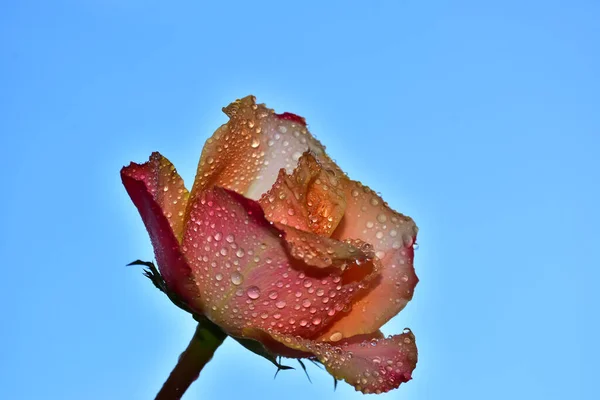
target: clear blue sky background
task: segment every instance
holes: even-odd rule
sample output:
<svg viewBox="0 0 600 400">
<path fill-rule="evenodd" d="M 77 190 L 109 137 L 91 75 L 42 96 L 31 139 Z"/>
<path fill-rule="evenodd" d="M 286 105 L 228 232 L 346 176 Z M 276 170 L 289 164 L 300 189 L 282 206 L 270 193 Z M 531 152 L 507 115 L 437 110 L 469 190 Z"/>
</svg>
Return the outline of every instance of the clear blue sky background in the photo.
<svg viewBox="0 0 600 400">
<path fill-rule="evenodd" d="M 4 399 L 152 399 L 195 329 L 190 317 L 173 306 L 128 261 L 154 257 L 143 224 L 121 185 L 118 170 L 131 160 L 143 161 L 156 149 L 172 160 L 190 186 L 204 140 L 226 119 L 220 108 L 250 92 L 277 110 L 302 114 L 336 160 L 352 176 L 378 190 L 393 207 L 413 217 L 421 228 L 415 266 L 421 281 L 409 307 L 384 328 L 389 334 L 410 326 L 416 334 L 421 357 L 412 381 L 381 399 L 598 399 L 600 218 L 600 4 L 596 1 L 381 1 L 226 2 L 131 0 L 5 0 L 0 3 L 0 144 L 1 151 L 0 246 L 2 273 L 0 340 L 0 397 Z M 273 381 L 274 367 L 230 341 L 221 348 L 184 399 L 362 399 L 345 383 L 334 394 L 330 376 L 310 366 L 311 385 L 300 371 L 284 371 Z"/>
</svg>

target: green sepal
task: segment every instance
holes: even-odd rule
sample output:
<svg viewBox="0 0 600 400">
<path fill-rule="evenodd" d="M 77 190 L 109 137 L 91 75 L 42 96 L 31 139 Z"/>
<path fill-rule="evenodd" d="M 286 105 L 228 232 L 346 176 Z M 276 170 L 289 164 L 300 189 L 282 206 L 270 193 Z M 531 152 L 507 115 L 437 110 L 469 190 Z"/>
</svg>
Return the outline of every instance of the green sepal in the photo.
<svg viewBox="0 0 600 400">
<path fill-rule="evenodd" d="M 170 291 L 160 273 L 154 263 L 140 260 L 139 259 L 127 264 L 127 266 L 138 265 L 145 266 L 144 272 L 144 276 L 151 280 L 155 287 L 165 294 L 174 304 L 183 310 L 191 314 L 195 320 L 199 322 L 203 326 L 210 326 L 214 324 L 208 320 L 205 316 L 195 313 L 174 293 Z M 281 370 L 288 370 L 295 368 L 284 365 L 277 361 L 277 356 L 269 351 L 259 342 L 252 339 L 231 337 L 244 347 L 254 353 L 268 360 L 277 367 L 277 373 Z"/>
<path fill-rule="evenodd" d="M 247 338 L 243 338 L 231 337 L 234 339 L 244 347 L 248 350 L 264 358 L 269 361 L 273 364 L 278 368 L 276 375 L 280 370 L 284 370 L 295 369 L 292 367 L 281 364 L 277 359 L 277 356 L 265 348 L 263 344 L 255 340 Z"/>
</svg>

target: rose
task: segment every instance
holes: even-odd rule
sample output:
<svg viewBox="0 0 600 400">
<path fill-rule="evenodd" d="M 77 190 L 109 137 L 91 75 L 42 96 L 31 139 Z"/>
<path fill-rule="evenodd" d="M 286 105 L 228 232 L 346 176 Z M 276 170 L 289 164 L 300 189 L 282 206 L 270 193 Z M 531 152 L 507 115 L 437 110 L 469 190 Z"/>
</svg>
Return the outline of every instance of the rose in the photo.
<svg viewBox="0 0 600 400">
<path fill-rule="evenodd" d="M 343 379 L 364 393 L 378 393 L 390 390 L 409 380 L 417 361 L 417 352 L 413 334 L 409 331 L 385 338 L 378 329 L 402 309 L 411 298 L 417 281 L 413 266 L 413 247 L 418 229 L 411 219 L 390 209 L 380 196 L 359 182 L 350 180 L 326 154 L 322 145 L 308 132 L 304 118 L 289 113 L 277 114 L 249 96 L 223 108 L 231 120 L 219 128 L 204 146 L 192 190 L 188 192 L 172 164 L 159 153 L 153 153 L 148 162 L 140 165 L 132 163 L 121 171 L 123 183 L 141 215 L 152 240 L 159 269 L 166 286 L 196 314 L 203 315 L 232 337 L 257 340 L 273 355 L 318 359 L 336 379 Z"/>
</svg>

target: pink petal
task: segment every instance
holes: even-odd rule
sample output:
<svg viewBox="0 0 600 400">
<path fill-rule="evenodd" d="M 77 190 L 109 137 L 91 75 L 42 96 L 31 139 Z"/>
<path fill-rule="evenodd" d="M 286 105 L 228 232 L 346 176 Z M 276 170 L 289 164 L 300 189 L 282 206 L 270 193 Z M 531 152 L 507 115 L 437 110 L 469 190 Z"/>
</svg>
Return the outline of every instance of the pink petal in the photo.
<svg viewBox="0 0 600 400">
<path fill-rule="evenodd" d="M 342 379 L 363 393 L 382 393 L 397 388 L 400 384 L 410 380 L 417 363 L 417 350 L 414 335 L 406 328 L 403 334 L 391 336 L 384 339 L 379 332 L 369 337 L 353 337 L 347 340 L 338 341 L 337 333 L 331 334 L 332 342 L 322 342 L 270 332 L 271 336 L 276 340 L 297 351 L 313 354 L 324 364 L 328 371 L 337 379 Z"/>
<path fill-rule="evenodd" d="M 236 193 L 219 187 L 215 187 L 203 192 L 190 207 L 190 218 L 187 224 L 183 242 L 183 251 L 191 265 L 196 283 L 203 301 L 205 314 L 228 333 L 234 336 L 244 336 L 244 329 L 252 328 L 265 329 L 271 328 L 281 333 L 311 337 L 317 335 L 336 315 L 340 313 L 376 274 L 370 274 L 363 280 L 347 280 L 341 268 L 315 268 L 289 255 L 284 232 L 271 225 L 266 219 L 259 204 Z"/>
<path fill-rule="evenodd" d="M 417 228 L 412 219 L 394 211 L 373 191 L 356 181 L 349 181 L 345 188 L 347 202 L 345 215 L 332 237 L 341 240 L 349 238 L 359 239 L 371 244 L 382 264 L 381 278 L 378 283 L 352 305 L 351 311 L 339 317 L 321 337 L 325 338 L 334 332 L 340 332 L 346 337 L 374 332 L 404 308 L 408 301 L 412 298 L 414 289 L 418 281 L 413 265 L 413 245 L 416 240 Z"/>
<path fill-rule="evenodd" d="M 169 288 L 182 297 L 187 297 L 197 292 L 196 287 L 190 279 L 190 269 L 181 252 L 178 237 L 182 237 L 183 219 L 184 211 L 187 205 L 188 195 L 182 180 L 171 163 L 164 157 L 158 153 L 153 153 L 148 162 L 141 164 L 132 163 L 121 170 L 122 181 L 129 195 L 139 211 L 151 239 L 159 269 Z"/>
<path fill-rule="evenodd" d="M 274 186 L 258 200 L 265 211 L 267 219 L 324 236 L 330 236 L 343 217 L 346 203 L 340 172 L 323 167 L 313 154 L 306 152 L 299 158 L 297 166 L 291 175 L 281 168 Z"/>
</svg>

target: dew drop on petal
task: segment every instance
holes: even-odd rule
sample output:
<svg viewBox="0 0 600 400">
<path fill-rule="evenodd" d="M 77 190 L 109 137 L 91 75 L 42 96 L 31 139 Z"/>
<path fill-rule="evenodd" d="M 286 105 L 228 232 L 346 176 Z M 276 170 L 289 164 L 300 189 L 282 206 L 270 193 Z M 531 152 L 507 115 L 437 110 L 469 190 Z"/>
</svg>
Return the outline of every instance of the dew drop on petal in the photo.
<svg viewBox="0 0 600 400">
<path fill-rule="evenodd" d="M 283 309 L 285 307 L 286 303 L 285 301 L 281 300 L 279 301 L 275 304 L 278 309 Z"/>
<path fill-rule="evenodd" d="M 231 274 L 231 280 L 232 284 L 236 285 L 236 286 L 241 284 L 243 281 L 243 276 L 238 272 L 236 271 Z"/>
<path fill-rule="evenodd" d="M 250 286 L 247 290 L 247 294 L 250 299 L 257 299 L 260 295 L 260 289 L 256 286 Z"/>
<path fill-rule="evenodd" d="M 331 334 L 329 338 L 331 340 L 329 341 L 335 342 L 341 340 L 343 337 L 342 333 L 338 331 L 336 331 Z"/>
</svg>

